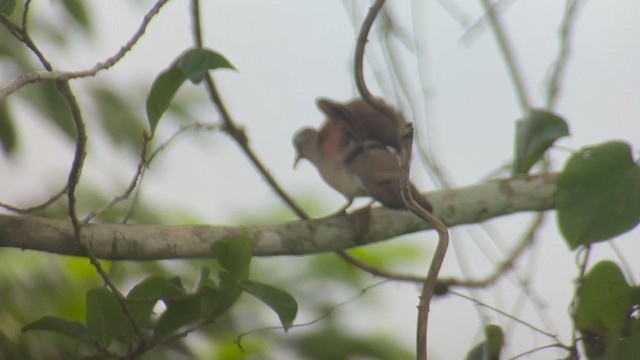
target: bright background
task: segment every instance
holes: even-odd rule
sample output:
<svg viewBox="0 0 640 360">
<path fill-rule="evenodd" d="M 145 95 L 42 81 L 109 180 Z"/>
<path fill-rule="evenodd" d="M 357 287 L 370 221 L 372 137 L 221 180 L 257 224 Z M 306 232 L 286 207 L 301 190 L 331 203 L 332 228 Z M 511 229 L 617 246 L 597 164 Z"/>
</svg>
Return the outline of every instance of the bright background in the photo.
<svg viewBox="0 0 640 360">
<path fill-rule="evenodd" d="M 313 102 L 320 96 L 346 101 L 355 95 L 351 72 L 356 30 L 369 4 L 363 1 L 207 1 L 203 2 L 203 22 L 206 46 L 222 53 L 239 70 L 215 72 L 222 96 L 235 120 L 245 127 L 254 149 L 285 188 L 303 203 L 319 202 L 325 215 L 344 204 L 341 196 L 325 185 L 309 163 L 302 163 L 294 172 L 291 136 L 301 126 L 317 126 L 323 119 Z M 406 32 L 420 31 L 422 75 L 417 70 L 417 62 L 402 45 L 397 48 L 414 96 L 421 100 L 421 86 L 427 87 L 428 99 L 421 107 L 416 123 L 420 136 L 429 139 L 437 157 L 455 186 L 478 183 L 509 162 L 513 152 L 514 121 L 522 115 L 502 58 L 490 29 L 485 26 L 465 35 L 466 29 L 437 2 L 403 1 L 393 3 L 392 14 Z M 569 122 L 571 137 L 559 141 L 560 148 L 552 149 L 554 169 L 559 170 L 572 149 L 616 139 L 640 145 L 640 46 L 640 3 L 634 0 L 583 2 L 573 29 L 571 52 L 556 111 Z M 170 212 L 187 212 L 203 223 L 228 224 L 244 222 L 275 210 L 286 213 L 281 202 L 231 140 L 223 134 L 190 134 L 172 145 L 153 165 L 144 182 L 142 198 Z M 21 146 L 15 158 L 0 158 L 0 201 L 26 205 L 40 200 L 64 184 L 72 155 L 72 144 L 36 113 L 17 103 Z M 527 301 L 517 316 L 555 333 L 568 343 L 571 334 L 567 311 L 576 274 L 575 254 L 569 252 L 558 234 L 552 213 L 533 247 L 519 264 L 518 273 L 530 276 L 530 285 L 548 313 L 542 320 Z M 508 1 L 500 13 L 534 107 L 544 107 L 546 75 L 558 52 L 558 35 L 565 2 L 555 0 Z M 154 20 L 140 43 L 118 65 L 93 79 L 73 81 L 73 87 L 81 90 L 84 82 L 106 81 L 126 87 L 128 83 L 148 83 L 191 43 L 188 2 L 171 1 Z M 85 69 L 113 54 L 131 35 L 152 2 L 104 1 L 92 1 L 96 34 L 91 38 L 70 31 L 68 49 L 48 48 L 45 39 L 36 39 L 60 70 Z M 459 275 L 462 262 L 474 278 L 488 273 L 500 254 L 518 241 L 531 215 L 525 214 L 490 220 L 485 230 L 477 226 L 452 229 L 452 235 L 465 257 L 457 257 L 451 248 L 442 274 Z M 365 334 L 372 327 L 382 327 L 409 348 L 413 348 L 418 289 L 410 285 L 390 283 L 374 289 L 371 296 L 381 296 L 375 312 L 359 309 L 358 302 L 346 306 L 339 324 Z M 435 300 L 432 306 L 429 339 L 431 353 L 445 359 L 460 359 L 479 337 L 480 326 L 474 304 L 453 296 Z M 108 146 L 102 135 L 91 137 L 87 166 L 82 181 L 114 194 L 121 190 L 134 172 L 136 161 L 127 151 Z M 478 292 L 474 296 L 510 313 L 522 292 L 508 279 L 501 286 Z M 551 341 L 521 326 L 512 326 L 507 345 L 512 355 Z M 640 236 L 637 230 L 615 240 L 630 259 L 635 277 L 639 275 Z M 178 95 L 201 101 L 198 121 L 220 120 L 201 90 L 188 85 Z M 428 232 L 404 239 L 425 250 L 423 264 L 409 264 L 401 270 L 424 271 L 436 236 Z M 457 5 L 472 23 L 482 15 L 480 2 L 458 1 Z M 418 187 L 427 191 L 435 188 L 418 160 L 412 173 Z M 290 261 L 293 267 L 306 259 L 273 258 L 256 261 L 262 270 Z M 368 63 L 384 75 L 384 62 L 374 41 Z M 34 1 L 34 12 L 56 15 L 56 2 Z M 158 130 L 158 138 L 166 138 L 178 128 L 175 122 L 164 121 Z M 594 258 L 615 258 L 608 245 L 598 245 Z M 98 129 L 91 121 L 91 104 L 79 93 L 91 128 Z M 484 311 L 491 321 L 504 325 L 509 321 L 493 312 Z M 546 350 L 529 358 L 545 359 L 564 354 Z M 370 70 L 366 76 L 375 93 L 382 93 Z M 16 74 L 0 71 L 0 84 L 7 84 Z M 501 245 L 491 245 L 486 229 L 501 240 Z M 335 293 L 335 299 L 347 299 L 351 294 Z M 144 117 L 144 103 L 136 110 Z"/>
</svg>

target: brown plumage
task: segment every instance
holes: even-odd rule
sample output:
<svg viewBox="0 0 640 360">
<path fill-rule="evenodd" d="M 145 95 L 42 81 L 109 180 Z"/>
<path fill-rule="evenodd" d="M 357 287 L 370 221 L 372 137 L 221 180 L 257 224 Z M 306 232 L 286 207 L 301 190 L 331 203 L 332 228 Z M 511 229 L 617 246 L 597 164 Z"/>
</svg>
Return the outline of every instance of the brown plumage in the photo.
<svg viewBox="0 0 640 360">
<path fill-rule="evenodd" d="M 320 130 L 304 128 L 297 132 L 294 138 L 294 145 L 297 151 L 297 159 L 306 158 L 315 165 L 324 181 L 333 188 L 343 194 L 348 201 L 343 210 L 349 206 L 355 197 L 369 196 L 391 209 L 405 209 L 399 183 L 401 171 L 398 155 L 400 149 L 399 136 L 405 122 L 399 113 L 392 111 L 397 115 L 391 118 L 379 112 L 363 100 L 359 99 L 344 104 L 325 99 L 318 99 L 317 106 L 328 116 Z M 418 191 L 412 183 L 411 186 L 412 197 L 425 209 L 431 211 L 433 207 Z"/>
</svg>

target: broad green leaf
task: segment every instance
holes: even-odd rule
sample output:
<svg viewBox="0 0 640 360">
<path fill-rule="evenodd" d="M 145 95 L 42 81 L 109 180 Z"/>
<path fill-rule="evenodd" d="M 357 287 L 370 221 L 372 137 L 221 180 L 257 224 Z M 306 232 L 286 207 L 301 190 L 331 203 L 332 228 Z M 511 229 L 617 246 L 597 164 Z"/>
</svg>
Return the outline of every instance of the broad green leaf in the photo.
<svg viewBox="0 0 640 360">
<path fill-rule="evenodd" d="M 614 263 L 609 261 L 601 261 L 594 266 L 584 278 L 577 302 L 575 313 L 575 325 L 581 331 L 585 330 L 602 335 L 619 334 L 632 311 L 632 302 L 631 289 L 618 266 Z"/>
<path fill-rule="evenodd" d="M 153 133 L 160 119 L 169 106 L 172 99 L 177 91 L 186 79 L 185 75 L 179 68 L 171 67 L 157 76 L 152 85 L 146 104 L 147 119 L 149 123 L 152 134 Z"/>
<path fill-rule="evenodd" d="M 16 0 L 0 0 L 0 13 L 9 16 L 14 11 L 16 4 Z"/>
<path fill-rule="evenodd" d="M 16 149 L 17 141 L 15 129 L 14 125 L 14 121 L 8 108 L 8 101 L 4 101 L 0 103 L 0 146 L 6 154 L 10 154 Z"/>
<path fill-rule="evenodd" d="M 191 82 L 195 84 L 201 82 L 207 71 L 221 68 L 234 69 L 233 65 L 225 58 L 220 54 L 212 50 L 199 48 L 189 50 L 180 56 L 176 64 L 176 65 Z"/>
<path fill-rule="evenodd" d="M 248 279 L 250 263 L 253 252 L 252 244 L 250 240 L 246 238 L 236 238 L 214 243 L 212 246 L 213 257 L 217 260 L 223 269 L 224 269 L 234 276 L 237 280 L 244 280 Z"/>
<path fill-rule="evenodd" d="M 91 333 L 94 335 L 103 346 L 108 346 L 116 335 L 119 335 L 121 330 L 125 328 L 125 318 L 120 304 L 113 293 L 103 287 L 98 288 L 94 288 L 88 291 L 86 297 L 87 312 L 86 315 L 86 324 Z"/>
<path fill-rule="evenodd" d="M 221 271 L 219 274 L 219 285 L 216 290 L 205 288 L 203 292 L 202 311 L 202 315 L 204 318 L 211 319 L 218 317 L 227 311 L 238 299 L 242 293 L 242 289 L 239 284 L 235 276 L 226 271 Z"/>
<path fill-rule="evenodd" d="M 158 320 L 153 331 L 155 339 L 160 340 L 174 333 L 183 326 L 188 324 L 196 320 L 201 317 L 201 295 L 195 294 L 180 300 L 167 301 L 167 308 Z"/>
<path fill-rule="evenodd" d="M 564 119 L 550 112 L 542 110 L 531 110 L 527 116 L 516 123 L 516 134 L 515 157 L 513 164 L 513 174 L 526 174 L 530 169 L 542 156 L 553 143 L 560 138 L 569 135 L 568 126 Z"/>
<path fill-rule="evenodd" d="M 287 331 L 292 325 L 297 313 L 298 305 L 295 299 L 288 293 L 282 290 L 269 285 L 248 280 L 244 280 L 239 282 L 239 283 L 243 290 L 257 298 L 267 305 L 276 312 L 282 324 L 285 331 Z"/>
<path fill-rule="evenodd" d="M 557 217 L 561 232 L 572 249 L 582 245 L 606 240 L 630 230 L 640 222 L 640 167 L 633 160 L 630 146 L 622 142 L 610 142 L 582 149 L 568 160 L 559 183 L 556 197 Z"/>
<path fill-rule="evenodd" d="M 139 326 L 146 328 L 151 326 L 150 318 L 154 307 L 157 301 L 162 298 L 166 291 L 169 281 L 166 277 L 158 275 L 148 277 L 133 287 L 130 291 L 127 296 L 128 301 L 127 306 L 131 315 Z"/>
<path fill-rule="evenodd" d="M 41 330 L 54 332 L 66 335 L 84 343 L 92 344 L 97 340 L 93 338 L 85 325 L 79 322 L 67 320 L 55 317 L 45 316 L 23 327 L 21 331 L 37 330 Z"/>
<path fill-rule="evenodd" d="M 164 298 L 180 297 L 186 294 L 184 287 L 180 278 L 176 276 L 169 279 L 164 290 Z"/>
</svg>

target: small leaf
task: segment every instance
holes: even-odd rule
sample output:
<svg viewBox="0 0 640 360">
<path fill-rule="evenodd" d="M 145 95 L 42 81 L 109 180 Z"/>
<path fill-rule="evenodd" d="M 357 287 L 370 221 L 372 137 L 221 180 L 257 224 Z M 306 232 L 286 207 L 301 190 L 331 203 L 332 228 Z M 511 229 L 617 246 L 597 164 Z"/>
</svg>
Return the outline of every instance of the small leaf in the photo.
<svg viewBox="0 0 640 360">
<path fill-rule="evenodd" d="M 287 331 L 292 325 L 297 313 L 298 305 L 295 299 L 288 293 L 282 290 L 269 285 L 248 280 L 239 282 L 242 289 L 260 300 L 276 312 L 282 324 L 285 331 Z"/>
<path fill-rule="evenodd" d="M 169 106 L 172 99 L 177 91 L 186 79 L 184 73 L 179 69 L 172 67 L 157 76 L 152 85 L 146 104 L 147 119 L 149 123 L 152 134 L 153 133 L 160 119 Z"/>
<path fill-rule="evenodd" d="M 16 0 L 0 0 L 0 13 L 5 15 L 8 16 L 14 11 L 16 4 Z"/>
<path fill-rule="evenodd" d="M 23 327 L 21 331 L 37 330 L 41 330 L 54 332 L 66 335 L 84 343 L 93 344 L 96 340 L 93 338 L 85 325 L 79 322 L 67 320 L 55 317 L 45 316 Z"/>
<path fill-rule="evenodd" d="M 103 346 L 108 346 L 116 335 L 119 335 L 121 330 L 126 326 L 123 312 L 120 304 L 113 293 L 104 288 L 93 288 L 87 292 L 86 299 L 87 310 L 86 317 L 86 324 L 91 333 L 94 335 Z"/>
<path fill-rule="evenodd" d="M 17 143 L 15 127 L 14 126 L 14 121 L 8 108 L 8 101 L 4 101 L 0 103 L 0 145 L 6 154 L 11 154 L 16 148 Z"/>
<path fill-rule="evenodd" d="M 207 71 L 221 68 L 234 69 L 233 65 L 225 58 L 220 54 L 212 50 L 199 48 L 189 50 L 179 57 L 176 65 L 191 82 L 195 84 L 201 82 Z"/>
<path fill-rule="evenodd" d="M 640 167 L 633 160 L 630 146 L 622 142 L 611 142 L 582 149 L 568 160 L 559 183 L 556 197 L 557 217 L 561 232 L 572 249 L 582 245 L 606 240 L 630 230 L 640 222 Z"/>
<path fill-rule="evenodd" d="M 491 324 L 485 327 L 485 340 L 473 347 L 468 353 L 465 359 L 468 360 L 499 360 L 503 344 L 503 333 L 501 327 Z"/>
<path fill-rule="evenodd" d="M 526 174 L 530 169 L 542 156 L 549 147 L 557 140 L 562 137 L 569 135 L 568 126 L 564 119 L 550 112 L 542 110 L 532 110 L 527 116 L 516 123 L 516 134 L 515 157 L 513 165 L 513 174 Z"/>
<path fill-rule="evenodd" d="M 618 266 L 610 261 L 601 261 L 592 268 L 583 280 L 575 312 L 575 325 L 581 331 L 586 331 L 602 335 L 619 334 L 632 311 L 632 290 Z"/>
<path fill-rule="evenodd" d="M 237 280 L 244 280 L 248 279 L 250 262 L 253 254 L 252 242 L 246 238 L 235 238 L 219 242 L 213 244 L 211 249 L 214 257 L 224 269 L 234 276 Z"/>
<path fill-rule="evenodd" d="M 233 69 L 233 66 L 220 54 L 211 50 L 198 48 L 189 50 L 179 56 L 171 67 L 159 74 L 154 81 L 149 94 L 146 107 L 148 121 L 150 125 L 151 132 L 154 131 L 160 119 L 169 106 L 175 94 L 187 78 L 193 83 L 197 83 L 201 81 L 208 70 L 212 70 L 220 68 L 226 68 Z"/>
</svg>

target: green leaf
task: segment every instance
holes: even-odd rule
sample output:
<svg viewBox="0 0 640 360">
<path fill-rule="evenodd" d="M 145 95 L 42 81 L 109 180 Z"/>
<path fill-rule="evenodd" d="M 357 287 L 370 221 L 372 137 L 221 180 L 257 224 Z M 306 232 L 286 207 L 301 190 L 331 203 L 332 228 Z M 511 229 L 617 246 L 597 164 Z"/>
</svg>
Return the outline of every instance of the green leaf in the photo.
<svg viewBox="0 0 640 360">
<path fill-rule="evenodd" d="M 632 310 L 632 295 L 631 288 L 625 279 L 623 274 L 617 265 L 610 261 L 601 261 L 592 268 L 583 280 L 575 312 L 575 325 L 581 331 L 587 331 L 603 335 L 620 333 Z"/>
<path fill-rule="evenodd" d="M 14 11 L 16 4 L 16 0 L 0 0 L 0 13 L 5 15 L 8 16 Z"/>
<path fill-rule="evenodd" d="M 8 108 L 8 101 L 4 101 L 0 103 L 0 145 L 6 154 L 11 154 L 15 150 L 17 143 L 16 133 L 14 125 L 14 121 Z"/>
<path fill-rule="evenodd" d="M 542 156 L 553 143 L 560 138 L 569 135 L 568 126 L 564 119 L 550 112 L 542 110 L 531 110 L 527 116 L 516 123 L 516 134 L 515 157 L 513 165 L 513 174 L 526 174 L 530 169 Z"/>
<path fill-rule="evenodd" d="M 37 330 L 41 330 L 54 332 L 69 336 L 81 342 L 92 344 L 96 341 L 91 335 L 86 326 L 82 323 L 49 316 L 45 316 L 23 327 L 21 331 Z"/>
<path fill-rule="evenodd" d="M 126 321 L 120 304 L 113 293 L 103 287 L 98 288 L 94 288 L 88 291 L 86 297 L 87 312 L 86 315 L 86 324 L 91 333 L 94 335 L 103 346 L 108 346 L 116 335 L 119 335 L 121 330 L 128 324 L 123 323 Z"/>
<path fill-rule="evenodd" d="M 282 324 L 285 331 L 287 331 L 292 325 L 297 313 L 298 305 L 295 299 L 288 293 L 282 290 L 269 285 L 248 280 L 244 280 L 239 282 L 239 283 L 243 290 L 257 298 L 267 305 L 276 312 Z"/>
<path fill-rule="evenodd" d="M 67 11 L 75 21 L 85 29 L 89 30 L 91 25 L 89 16 L 83 0 L 63 0 L 64 6 Z"/>
<path fill-rule="evenodd" d="M 582 245 L 606 240 L 630 230 L 640 222 L 640 168 L 633 160 L 630 146 L 622 142 L 610 142 L 582 149 L 568 160 L 559 183 L 556 197 L 557 217 L 561 232 L 572 249 Z"/>
<path fill-rule="evenodd" d="M 160 119 L 169 106 L 172 99 L 177 91 L 186 79 L 184 73 L 179 69 L 173 67 L 159 74 L 154 81 L 147 99 L 146 108 L 147 117 L 152 134 L 153 133 Z"/>
<path fill-rule="evenodd" d="M 161 299 L 166 292 L 166 289 L 169 284 L 169 279 L 163 276 L 156 275 L 148 277 L 133 287 L 127 295 L 127 307 L 131 315 L 139 326 L 142 327 L 147 328 L 151 326 L 150 318 L 152 314 L 153 308 L 158 300 Z"/>
<path fill-rule="evenodd" d="M 237 280 L 244 280 L 248 279 L 250 263 L 253 253 L 252 242 L 246 238 L 235 238 L 219 242 L 213 244 L 211 248 L 213 253 L 214 258 L 218 261 L 222 268 L 224 269 L 234 276 Z"/>
<path fill-rule="evenodd" d="M 471 349 L 467 355 L 466 360 L 499 360 L 503 344 L 503 334 L 502 330 L 499 326 L 491 324 L 485 327 L 485 340 L 480 343 Z"/>
<path fill-rule="evenodd" d="M 96 86 L 91 89 L 97 110 L 97 117 L 104 129 L 109 134 L 112 141 L 117 145 L 125 144 L 130 145 L 131 149 L 138 151 L 143 141 L 143 133 L 145 130 L 145 124 L 144 119 L 140 117 L 135 107 L 127 97 L 117 89 L 112 89 L 105 86 Z"/>
<path fill-rule="evenodd" d="M 176 65 L 191 82 L 195 84 L 201 82 L 207 71 L 221 68 L 234 69 L 233 65 L 224 57 L 220 54 L 212 50 L 201 48 L 197 48 L 189 50 L 180 56 L 176 64 Z"/>
<path fill-rule="evenodd" d="M 189 50 L 179 56 L 171 67 L 159 74 L 154 81 L 147 99 L 146 109 L 148 122 L 153 133 L 160 119 L 169 106 L 175 94 L 187 78 L 194 83 L 200 82 L 203 78 L 206 71 L 221 68 L 228 68 L 233 69 L 233 66 L 221 55 L 211 50 L 198 48 Z"/>
<path fill-rule="evenodd" d="M 201 312 L 201 296 L 197 294 L 188 296 L 184 299 L 178 300 L 167 301 L 168 305 L 166 310 L 160 317 L 153 331 L 155 339 L 159 340 L 171 335 L 180 328 L 200 318 Z"/>
</svg>

